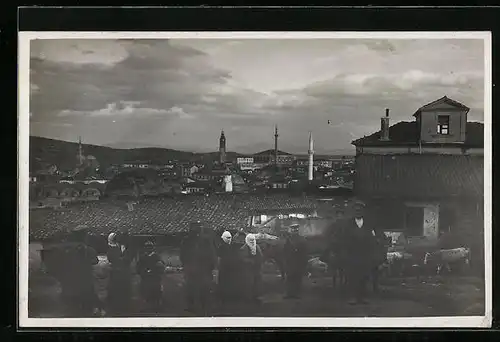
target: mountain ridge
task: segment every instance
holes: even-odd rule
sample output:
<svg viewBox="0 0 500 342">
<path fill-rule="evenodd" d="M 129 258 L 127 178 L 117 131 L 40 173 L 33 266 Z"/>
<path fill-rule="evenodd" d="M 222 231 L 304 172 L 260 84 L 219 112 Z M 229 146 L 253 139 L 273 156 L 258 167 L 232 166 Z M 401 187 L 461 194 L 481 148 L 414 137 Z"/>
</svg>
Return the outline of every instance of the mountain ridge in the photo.
<svg viewBox="0 0 500 342">
<path fill-rule="evenodd" d="M 178 160 L 187 161 L 196 160 L 206 162 L 217 160 L 219 151 L 207 152 L 196 152 L 184 151 L 160 147 L 119 148 L 113 147 L 82 143 L 83 153 L 85 156 L 91 155 L 95 157 L 102 167 L 128 162 L 139 161 L 155 163 L 161 164 L 166 163 L 170 160 Z M 74 142 L 36 136 L 30 136 L 29 148 L 30 152 L 30 171 L 42 169 L 51 165 L 57 165 L 60 169 L 67 170 L 75 168 L 76 166 L 78 151 L 78 142 Z M 226 156 L 230 159 L 234 158 L 238 155 L 253 155 L 248 153 L 240 153 L 239 152 L 226 152 Z M 321 155 L 316 155 L 317 158 L 321 158 Z M 300 157 L 303 154 L 295 154 Z"/>
</svg>

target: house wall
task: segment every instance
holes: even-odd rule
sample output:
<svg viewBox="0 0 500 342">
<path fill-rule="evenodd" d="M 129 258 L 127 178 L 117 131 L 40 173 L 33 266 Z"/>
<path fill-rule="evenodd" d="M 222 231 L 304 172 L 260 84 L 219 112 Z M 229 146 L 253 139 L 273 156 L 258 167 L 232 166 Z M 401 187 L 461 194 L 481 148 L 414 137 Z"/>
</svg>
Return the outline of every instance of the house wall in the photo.
<svg viewBox="0 0 500 342">
<path fill-rule="evenodd" d="M 238 165 L 239 164 L 253 164 L 254 162 L 254 157 L 237 157 L 236 161 Z"/>
<path fill-rule="evenodd" d="M 484 223 L 483 204 L 477 200 L 458 200 L 442 199 L 437 202 L 405 200 L 404 198 L 396 199 L 382 199 L 367 199 L 365 217 L 381 230 L 394 236 L 394 241 L 402 234 L 406 243 L 416 248 L 420 247 L 429 248 L 455 248 L 464 246 L 471 248 L 472 259 L 476 266 L 482 267 L 484 263 Z M 424 216 L 422 229 L 423 235 L 412 237 L 406 232 L 405 215 L 406 207 L 422 207 Z"/>
<path fill-rule="evenodd" d="M 362 154 L 356 156 L 356 168 L 354 184 L 355 195 L 366 197 L 396 196 L 429 198 L 437 196 L 442 197 L 451 196 L 482 197 L 484 192 L 484 158 L 480 156 L 426 155 L 410 155 L 406 154 L 396 155 L 374 155 Z"/>
<path fill-rule="evenodd" d="M 424 208 L 424 220 L 423 235 L 429 239 L 433 240 L 437 240 L 439 235 L 439 205 L 427 204 Z"/>
<path fill-rule="evenodd" d="M 451 147 L 425 146 L 420 147 L 418 146 L 383 146 L 375 147 L 357 147 L 357 153 L 362 154 L 379 154 L 383 155 L 394 154 L 437 154 L 460 155 L 465 155 L 484 156 L 484 148 L 473 148 Z"/>
<path fill-rule="evenodd" d="M 460 142 L 465 142 L 465 131 L 467 112 L 463 110 L 459 110 L 444 103 L 440 108 L 436 108 L 431 111 L 425 111 L 421 113 L 420 121 L 421 123 L 421 140 L 424 142 L 443 143 Z M 449 134 L 445 135 L 437 134 L 438 115 L 449 115 L 450 119 L 449 124 Z"/>
</svg>

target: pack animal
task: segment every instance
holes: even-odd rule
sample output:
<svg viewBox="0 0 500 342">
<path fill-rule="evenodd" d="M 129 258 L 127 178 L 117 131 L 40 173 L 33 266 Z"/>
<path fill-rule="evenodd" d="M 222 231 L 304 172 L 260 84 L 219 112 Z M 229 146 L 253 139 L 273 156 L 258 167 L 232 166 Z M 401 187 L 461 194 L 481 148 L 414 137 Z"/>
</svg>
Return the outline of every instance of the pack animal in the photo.
<svg viewBox="0 0 500 342">
<path fill-rule="evenodd" d="M 308 259 L 307 270 L 307 274 L 308 278 L 314 278 L 324 276 L 328 271 L 328 264 L 322 261 L 321 261 L 319 257 L 316 257 L 309 260 Z"/>
<path fill-rule="evenodd" d="M 449 273 L 454 269 L 470 265 L 470 249 L 465 247 L 459 247 L 461 248 L 447 249 L 442 249 L 437 251 L 431 252 L 426 252 L 424 259 L 424 265 L 431 268 L 437 274 L 441 274 L 444 267 Z"/>
</svg>

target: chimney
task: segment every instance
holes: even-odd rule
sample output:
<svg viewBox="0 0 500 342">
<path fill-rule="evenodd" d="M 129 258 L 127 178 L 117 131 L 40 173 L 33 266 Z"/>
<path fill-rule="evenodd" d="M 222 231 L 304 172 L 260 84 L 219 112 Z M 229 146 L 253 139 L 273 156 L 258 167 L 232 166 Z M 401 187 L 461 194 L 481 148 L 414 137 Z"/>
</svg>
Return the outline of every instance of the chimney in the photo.
<svg viewBox="0 0 500 342">
<path fill-rule="evenodd" d="M 389 141 L 389 110 L 387 107 L 385 117 L 382 117 L 381 120 L 381 129 L 380 140 L 383 141 Z"/>
</svg>

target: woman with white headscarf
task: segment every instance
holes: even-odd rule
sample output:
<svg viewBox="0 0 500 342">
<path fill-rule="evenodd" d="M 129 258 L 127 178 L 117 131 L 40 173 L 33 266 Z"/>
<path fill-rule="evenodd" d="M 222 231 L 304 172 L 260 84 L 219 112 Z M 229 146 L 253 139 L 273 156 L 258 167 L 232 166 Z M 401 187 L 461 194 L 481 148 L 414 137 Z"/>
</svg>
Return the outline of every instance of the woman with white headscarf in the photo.
<svg viewBox="0 0 500 342">
<path fill-rule="evenodd" d="M 119 235 L 112 233 L 108 237 L 108 246 L 107 257 L 111 266 L 108 287 L 108 293 L 107 297 L 110 313 L 113 315 L 127 315 L 130 309 L 132 274 L 131 269 L 131 265 L 133 257 L 132 253 L 126 248 L 126 246 L 118 241 Z"/>
<path fill-rule="evenodd" d="M 245 244 L 240 248 L 240 253 L 243 263 L 245 298 L 248 301 L 252 303 L 259 303 L 259 293 L 262 274 L 261 275 L 261 270 L 263 259 L 262 252 L 257 243 L 257 239 L 255 234 L 247 234 L 245 238 Z"/>
</svg>

